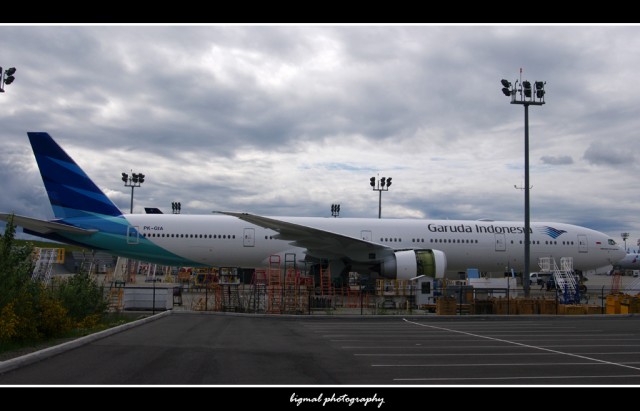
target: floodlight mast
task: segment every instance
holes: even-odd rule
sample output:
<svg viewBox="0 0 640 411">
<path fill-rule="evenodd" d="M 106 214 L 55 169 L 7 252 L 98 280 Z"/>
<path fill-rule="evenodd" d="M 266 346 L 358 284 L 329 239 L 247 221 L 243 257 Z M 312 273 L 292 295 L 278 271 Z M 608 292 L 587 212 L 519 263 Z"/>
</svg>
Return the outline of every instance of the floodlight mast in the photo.
<svg viewBox="0 0 640 411">
<path fill-rule="evenodd" d="M 379 213 L 378 218 L 381 219 L 381 201 L 382 191 L 388 191 L 390 186 L 392 183 L 392 177 L 383 177 L 376 181 L 376 177 L 370 177 L 370 185 L 374 191 L 379 191 Z"/>
<path fill-rule="evenodd" d="M 134 173 L 132 172 L 130 176 L 126 173 L 122 172 L 122 180 L 124 183 L 125 187 L 131 187 L 131 196 L 130 213 L 133 214 L 133 207 L 134 187 L 140 187 L 145 180 L 145 175 L 141 173 Z"/>
<path fill-rule="evenodd" d="M 511 97 L 511 104 L 519 104 L 524 106 L 525 116 L 524 159 L 525 178 L 524 185 L 525 201 L 524 220 L 524 257 L 523 286 L 525 297 L 529 297 L 530 285 L 529 277 L 530 273 L 530 203 L 529 162 L 529 119 L 528 110 L 530 105 L 540 106 L 545 104 L 545 88 L 546 82 L 540 81 L 535 81 L 534 86 L 527 80 L 516 80 L 513 84 L 505 79 L 501 80 L 503 94 L 508 97 Z"/>
</svg>

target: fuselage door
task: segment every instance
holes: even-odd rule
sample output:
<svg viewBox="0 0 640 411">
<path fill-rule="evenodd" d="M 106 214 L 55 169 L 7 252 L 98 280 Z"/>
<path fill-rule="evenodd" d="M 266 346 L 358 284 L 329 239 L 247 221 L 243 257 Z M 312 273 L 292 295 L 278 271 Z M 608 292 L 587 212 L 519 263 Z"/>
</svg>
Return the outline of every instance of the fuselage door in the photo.
<svg viewBox="0 0 640 411">
<path fill-rule="evenodd" d="M 243 243 L 244 247 L 254 247 L 255 245 L 255 229 L 253 228 L 246 228 L 244 229 L 243 238 Z"/>
<path fill-rule="evenodd" d="M 588 247 L 587 236 L 583 234 L 581 234 L 577 236 L 578 238 L 579 252 L 582 253 L 587 253 L 588 251 Z"/>
<path fill-rule="evenodd" d="M 495 251 L 506 251 L 506 244 L 505 235 L 502 233 L 498 234 L 495 234 Z"/>
<path fill-rule="evenodd" d="M 130 244 L 138 244 L 139 242 L 139 237 L 138 226 L 128 226 L 127 235 L 127 243 Z"/>
<path fill-rule="evenodd" d="M 361 233 L 361 238 L 366 241 L 372 241 L 372 232 L 369 230 L 362 230 Z"/>
</svg>

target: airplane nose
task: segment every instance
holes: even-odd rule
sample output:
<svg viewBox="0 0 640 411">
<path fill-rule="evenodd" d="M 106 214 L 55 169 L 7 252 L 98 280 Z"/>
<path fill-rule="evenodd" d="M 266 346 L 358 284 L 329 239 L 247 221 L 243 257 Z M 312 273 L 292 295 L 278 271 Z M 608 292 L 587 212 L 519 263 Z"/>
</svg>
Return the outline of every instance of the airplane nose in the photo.
<svg viewBox="0 0 640 411">
<path fill-rule="evenodd" d="M 612 260 L 612 264 L 614 264 L 623 259 L 626 255 L 627 254 L 626 251 L 623 246 L 619 245 L 618 244 L 618 248 L 613 254 L 614 259 Z"/>
</svg>

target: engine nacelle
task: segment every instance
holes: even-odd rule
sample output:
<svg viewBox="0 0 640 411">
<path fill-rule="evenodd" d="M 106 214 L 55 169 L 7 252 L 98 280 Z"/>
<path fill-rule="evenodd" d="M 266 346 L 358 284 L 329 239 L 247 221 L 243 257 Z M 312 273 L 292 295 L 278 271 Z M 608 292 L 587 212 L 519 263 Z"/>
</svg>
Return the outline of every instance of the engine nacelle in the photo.
<svg viewBox="0 0 640 411">
<path fill-rule="evenodd" d="M 434 278 L 443 278 L 446 270 L 446 257 L 443 251 L 435 250 L 404 250 L 402 251 L 396 251 L 394 257 L 384 261 L 380 265 L 380 275 L 386 278 L 393 279 L 407 280 L 421 275 L 425 275 Z"/>
</svg>

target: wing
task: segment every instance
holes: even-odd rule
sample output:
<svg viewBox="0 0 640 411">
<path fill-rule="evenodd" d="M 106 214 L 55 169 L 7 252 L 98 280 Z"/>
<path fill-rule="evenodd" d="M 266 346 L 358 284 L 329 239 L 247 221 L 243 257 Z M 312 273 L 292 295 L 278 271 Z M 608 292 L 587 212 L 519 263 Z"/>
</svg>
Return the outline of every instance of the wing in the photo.
<svg viewBox="0 0 640 411">
<path fill-rule="evenodd" d="M 36 233 L 45 235 L 64 232 L 65 233 L 69 233 L 83 235 L 90 235 L 98 231 L 96 230 L 88 230 L 75 227 L 64 224 L 17 215 L 13 215 L 13 221 L 14 225 L 19 226 Z M 12 214 L 0 213 L 0 220 L 8 221 Z"/>
<path fill-rule="evenodd" d="M 233 216 L 252 224 L 278 232 L 275 238 L 291 241 L 291 245 L 307 249 L 307 255 L 314 257 L 338 257 L 356 261 L 375 261 L 383 259 L 394 254 L 393 249 L 384 245 L 337 233 L 304 225 L 287 222 L 282 220 L 245 213 L 231 212 L 216 212 L 218 213 Z"/>
</svg>

